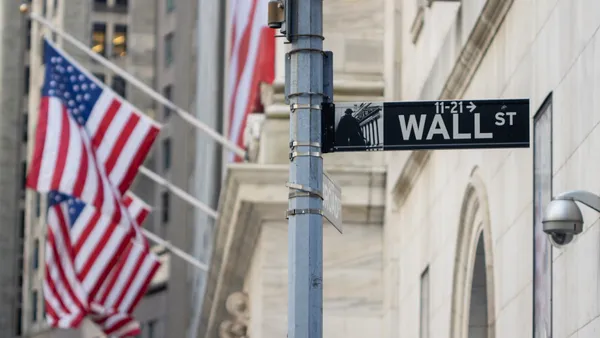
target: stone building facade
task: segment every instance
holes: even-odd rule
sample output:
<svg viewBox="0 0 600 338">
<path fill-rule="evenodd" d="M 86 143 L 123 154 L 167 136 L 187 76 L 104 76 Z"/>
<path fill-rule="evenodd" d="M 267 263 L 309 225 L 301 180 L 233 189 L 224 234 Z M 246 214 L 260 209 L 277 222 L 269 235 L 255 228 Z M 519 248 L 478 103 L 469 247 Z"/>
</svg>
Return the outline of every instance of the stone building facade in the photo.
<svg viewBox="0 0 600 338">
<path fill-rule="evenodd" d="M 502 0 L 420 1 L 405 0 L 349 1 L 324 1 L 324 48 L 335 51 L 335 101 L 420 100 L 473 98 L 530 98 L 532 147 L 528 149 L 421 151 L 324 155 L 325 168 L 342 189 L 345 234 L 340 235 L 330 225 L 324 225 L 324 337 L 404 337 L 411 338 L 532 337 L 534 312 L 552 308 L 536 327 L 536 337 L 596 337 L 600 331 L 599 283 L 600 259 L 598 213 L 583 207 L 584 231 L 565 247 L 551 247 L 550 302 L 542 306 L 534 301 L 534 267 L 534 251 L 548 243 L 538 237 L 534 249 L 534 227 L 550 197 L 575 188 L 600 193 L 600 181 L 596 178 L 600 161 L 593 159 L 600 146 L 599 115 L 595 104 L 599 97 L 600 60 L 596 43 L 600 40 L 600 3 L 593 0 Z M 287 331 L 287 224 L 283 215 L 287 205 L 288 106 L 284 105 L 282 61 L 286 46 L 280 45 L 276 83 L 263 87 L 264 114 L 254 115 L 246 133 L 254 163 L 230 165 L 222 191 L 217 231 L 201 321 L 201 337 L 284 337 Z"/>
</svg>

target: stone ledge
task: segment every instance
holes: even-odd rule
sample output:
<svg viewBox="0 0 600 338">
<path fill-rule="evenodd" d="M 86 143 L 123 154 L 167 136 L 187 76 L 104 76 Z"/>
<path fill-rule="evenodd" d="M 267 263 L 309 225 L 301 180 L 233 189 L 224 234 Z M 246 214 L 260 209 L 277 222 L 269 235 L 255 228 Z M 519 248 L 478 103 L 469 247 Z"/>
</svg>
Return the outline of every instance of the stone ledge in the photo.
<svg viewBox="0 0 600 338">
<path fill-rule="evenodd" d="M 284 219 L 288 203 L 285 183 L 288 178 L 289 165 L 265 165 L 242 163 L 229 166 L 226 180 L 221 193 L 219 207 L 219 217 L 217 221 L 214 248 L 210 263 L 199 331 L 202 337 L 210 338 L 215 337 L 220 323 L 227 315 L 225 301 L 231 293 L 241 290 L 259 237 L 262 223 L 266 221 Z M 372 224 L 381 225 L 383 221 L 385 201 L 385 167 L 363 168 L 333 168 L 327 172 L 333 180 L 342 187 L 343 218 L 353 223 Z M 330 226 L 325 222 L 324 226 Z"/>
</svg>

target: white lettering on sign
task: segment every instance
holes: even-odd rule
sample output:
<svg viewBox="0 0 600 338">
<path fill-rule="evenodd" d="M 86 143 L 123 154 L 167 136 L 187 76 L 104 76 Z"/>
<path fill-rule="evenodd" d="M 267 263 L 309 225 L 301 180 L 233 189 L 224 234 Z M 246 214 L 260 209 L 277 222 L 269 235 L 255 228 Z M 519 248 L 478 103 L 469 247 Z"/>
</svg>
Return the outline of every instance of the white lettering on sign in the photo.
<svg viewBox="0 0 600 338">
<path fill-rule="evenodd" d="M 434 135 L 440 134 L 442 135 L 444 139 L 448 139 L 451 137 L 449 135 L 443 119 L 441 115 L 434 115 L 433 121 L 426 138 L 427 140 L 431 140 L 432 139 Z"/>
<path fill-rule="evenodd" d="M 511 126 L 513 125 L 513 116 L 517 115 L 516 114 L 516 112 L 497 112 L 495 116 L 496 120 L 495 124 L 498 126 L 502 126 L 506 124 L 505 116 L 508 116 L 509 122 L 508 120 L 508 125 Z"/>
<path fill-rule="evenodd" d="M 481 114 L 477 113 L 476 113 L 474 114 L 473 114 L 475 118 L 475 127 L 474 125 L 475 133 L 475 139 L 489 139 L 493 138 L 493 134 L 491 133 L 482 133 L 481 130 L 481 125 L 480 118 Z"/>
<path fill-rule="evenodd" d="M 455 114 L 454 116 L 453 114 L 453 139 L 471 139 L 471 133 L 460 133 L 459 128 L 460 124 L 459 123 L 459 116 Z"/>
<path fill-rule="evenodd" d="M 424 126 L 425 125 L 426 115 L 421 115 L 418 124 L 415 115 L 409 115 L 408 120 L 408 124 L 406 120 L 406 115 L 399 115 L 400 126 L 402 135 L 404 140 L 409 140 L 411 132 L 415 129 L 414 133 L 417 140 L 421 140 L 422 138 Z"/>
<path fill-rule="evenodd" d="M 452 138 L 450 135 L 441 114 L 435 114 L 428 128 L 426 140 L 430 140 L 436 135 L 442 135 L 443 139 L 447 140 L 466 139 L 489 139 L 493 138 L 493 133 L 489 132 L 482 132 L 481 127 L 481 114 L 477 113 L 473 113 L 474 123 L 474 129 L 473 133 L 460 132 L 460 123 L 458 114 L 453 115 L 452 124 Z M 415 140 L 422 140 L 424 132 L 428 123 L 427 114 L 420 114 L 418 121 L 416 115 L 413 114 L 409 115 L 398 115 L 402 136 L 405 141 L 410 139 L 414 135 Z M 504 114 L 509 116 L 509 125 L 512 125 L 512 118 L 517 113 L 496 113 L 496 125 L 502 125 L 505 123 Z"/>
</svg>

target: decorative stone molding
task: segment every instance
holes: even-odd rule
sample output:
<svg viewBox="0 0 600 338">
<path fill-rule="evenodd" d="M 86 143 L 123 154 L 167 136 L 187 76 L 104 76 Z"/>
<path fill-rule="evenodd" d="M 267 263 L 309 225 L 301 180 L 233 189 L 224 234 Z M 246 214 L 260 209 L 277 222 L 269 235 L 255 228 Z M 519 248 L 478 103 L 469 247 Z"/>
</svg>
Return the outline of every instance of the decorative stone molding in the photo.
<svg viewBox="0 0 600 338">
<path fill-rule="evenodd" d="M 248 338 L 247 331 L 250 317 L 249 314 L 249 308 L 248 295 L 244 292 L 235 292 L 230 294 L 226 301 L 225 308 L 231 317 L 222 322 L 219 327 L 219 338 Z"/>
<path fill-rule="evenodd" d="M 394 202 L 394 210 L 400 208 L 410 193 L 414 185 L 414 183 L 417 179 L 430 158 L 430 151 L 413 151 L 406 162 L 399 177 L 394 185 L 392 189 L 392 194 Z"/>
<path fill-rule="evenodd" d="M 495 338 L 495 295 L 491 225 L 487 193 L 485 184 L 478 174 L 478 170 L 476 166 L 471 174 L 470 180 L 466 188 L 462 204 L 457 236 L 456 255 L 454 266 L 453 283 L 451 321 L 450 333 L 453 338 L 468 338 L 469 328 L 470 291 L 472 284 L 475 259 L 479 237 L 483 232 L 483 242 L 485 254 L 488 332 L 487 337 Z"/>
<path fill-rule="evenodd" d="M 259 153 L 260 139 L 262 128 L 263 123 L 265 119 L 265 113 L 254 113 L 248 115 L 246 125 L 244 132 L 243 139 L 244 146 L 247 150 L 248 156 L 248 160 L 251 162 L 256 162 Z"/>
</svg>

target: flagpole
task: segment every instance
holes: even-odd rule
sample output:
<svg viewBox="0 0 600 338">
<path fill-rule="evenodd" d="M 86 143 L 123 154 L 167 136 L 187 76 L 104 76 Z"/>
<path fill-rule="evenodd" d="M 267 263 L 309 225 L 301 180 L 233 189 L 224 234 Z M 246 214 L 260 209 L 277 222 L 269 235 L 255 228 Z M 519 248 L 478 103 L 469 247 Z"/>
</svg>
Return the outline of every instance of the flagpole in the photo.
<svg viewBox="0 0 600 338">
<path fill-rule="evenodd" d="M 165 246 L 166 249 L 198 268 L 205 271 L 208 271 L 208 266 L 193 257 L 182 250 L 172 245 L 170 242 L 163 239 L 151 232 L 143 228 L 141 229 L 143 234 L 151 240 L 161 245 Z"/>
<path fill-rule="evenodd" d="M 159 175 L 142 166 L 139 168 L 139 172 L 146 176 L 157 183 L 165 187 L 170 191 L 195 207 L 201 210 L 207 214 L 214 219 L 218 218 L 218 212 L 208 206 L 192 196 L 181 189 L 171 184 L 170 182 Z"/>
<path fill-rule="evenodd" d="M 29 13 L 31 19 L 35 20 L 66 40 L 82 51 L 93 59 L 119 75 L 145 93 L 161 104 L 176 112 L 182 118 L 198 129 L 203 131 L 216 141 L 243 158 L 246 156 L 246 151 L 242 148 L 202 122 L 197 119 L 188 112 L 179 107 L 159 93 L 104 57 L 93 51 L 87 46 L 69 34 L 64 32 L 60 29 L 55 27 L 48 21 L 35 13 Z"/>
</svg>

